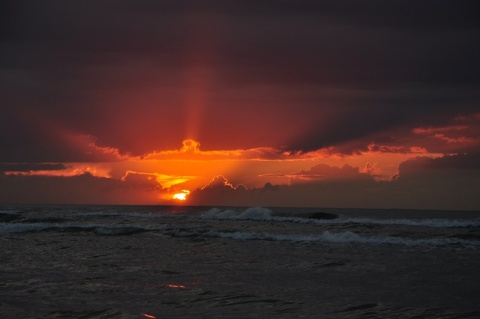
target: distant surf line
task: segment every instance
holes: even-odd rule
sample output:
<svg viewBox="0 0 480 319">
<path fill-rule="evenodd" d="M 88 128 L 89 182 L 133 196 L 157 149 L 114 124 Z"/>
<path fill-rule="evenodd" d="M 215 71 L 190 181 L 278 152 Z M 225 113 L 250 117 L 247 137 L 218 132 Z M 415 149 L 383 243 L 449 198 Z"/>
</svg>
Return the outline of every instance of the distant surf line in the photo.
<svg viewBox="0 0 480 319">
<path fill-rule="evenodd" d="M 324 225 L 325 224 L 366 224 L 389 225 L 397 225 L 416 226 L 438 228 L 478 227 L 480 227 L 480 219 L 463 220 L 437 219 L 383 219 L 361 218 L 347 218 L 325 219 L 317 219 L 289 216 L 277 216 L 273 215 L 272 211 L 266 208 L 258 207 L 252 207 L 240 212 L 230 209 L 221 210 L 216 208 L 211 209 L 203 214 L 203 218 L 208 219 L 233 220 L 246 220 L 269 221 L 303 223 Z"/>
</svg>

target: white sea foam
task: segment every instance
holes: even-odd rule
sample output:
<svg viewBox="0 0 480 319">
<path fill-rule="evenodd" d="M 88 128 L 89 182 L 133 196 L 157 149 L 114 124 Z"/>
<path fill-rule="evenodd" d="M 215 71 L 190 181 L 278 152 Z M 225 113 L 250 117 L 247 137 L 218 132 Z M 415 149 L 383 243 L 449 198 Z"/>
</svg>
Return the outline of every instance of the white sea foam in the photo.
<svg viewBox="0 0 480 319">
<path fill-rule="evenodd" d="M 458 245 L 465 246 L 480 246 L 480 242 L 460 239 L 448 238 L 422 239 L 416 239 L 387 236 L 373 236 L 369 237 L 360 235 L 350 231 L 335 233 L 329 231 L 325 231 L 321 234 L 317 235 L 293 235 L 273 234 L 261 232 L 233 232 L 211 231 L 200 233 L 183 230 L 174 230 L 169 233 L 177 237 L 197 237 L 220 238 L 239 240 L 256 240 L 277 241 L 300 242 L 350 244 L 348 243 L 359 244 L 382 245 L 424 246 L 431 246 L 435 247 L 442 246 Z"/>
<path fill-rule="evenodd" d="M 232 209 L 220 210 L 221 209 L 214 208 L 206 212 L 203 217 L 207 219 L 214 219 L 237 220 L 271 220 L 273 219 L 271 210 L 261 207 L 252 207 L 240 212 L 238 212 Z"/>
<path fill-rule="evenodd" d="M 1 210 L 0 208 L 0 214 L 15 214 L 19 212 L 17 209 L 2 208 Z"/>
<path fill-rule="evenodd" d="M 222 210 L 215 208 L 208 211 L 202 217 L 208 219 L 233 220 L 247 220 L 268 221 L 287 222 L 322 225 L 335 224 L 362 224 L 385 225 L 394 225 L 417 226 L 437 228 L 479 227 L 480 227 L 480 219 L 451 220 L 449 219 L 383 219 L 361 218 L 348 218 L 326 219 L 315 219 L 290 216 L 274 216 L 270 209 L 259 207 L 252 207 L 240 212 L 231 209 Z"/>
<path fill-rule="evenodd" d="M 38 232 L 53 228 L 52 227 L 52 224 L 46 223 L 0 223 L 0 235 L 17 233 L 30 232 Z"/>
<path fill-rule="evenodd" d="M 357 218 L 348 218 L 341 220 L 346 223 L 367 224 L 390 225 L 422 226 L 424 227 L 441 228 L 447 228 L 470 227 L 480 227 L 480 219 L 460 220 L 438 219 L 384 219 L 386 220 L 379 219 Z"/>
<path fill-rule="evenodd" d="M 30 232 L 55 231 L 90 231 L 100 235 L 126 235 L 144 231 L 161 231 L 176 237 L 193 237 L 222 238 L 236 240 L 254 240 L 275 241 L 348 244 L 351 243 L 375 245 L 431 246 L 447 246 L 454 245 L 474 247 L 480 247 L 480 241 L 459 239 L 457 238 L 438 238 L 418 239 L 388 236 L 363 236 L 350 231 L 342 232 L 335 232 L 325 231 L 320 234 L 311 234 L 305 235 L 293 234 L 274 234 L 263 232 L 219 231 L 208 231 L 200 232 L 194 231 L 199 226 L 186 226 L 179 228 L 166 225 L 134 225 L 82 224 L 34 223 L 0 223 L 0 235 Z"/>
<path fill-rule="evenodd" d="M 313 223 L 315 220 L 311 219 L 295 217 L 274 216 L 271 210 L 266 208 L 260 207 L 252 207 L 240 212 L 230 209 L 222 210 L 215 208 L 208 211 L 202 215 L 204 219 L 232 220 L 242 220 L 265 221 L 287 222 L 300 223 Z"/>
</svg>

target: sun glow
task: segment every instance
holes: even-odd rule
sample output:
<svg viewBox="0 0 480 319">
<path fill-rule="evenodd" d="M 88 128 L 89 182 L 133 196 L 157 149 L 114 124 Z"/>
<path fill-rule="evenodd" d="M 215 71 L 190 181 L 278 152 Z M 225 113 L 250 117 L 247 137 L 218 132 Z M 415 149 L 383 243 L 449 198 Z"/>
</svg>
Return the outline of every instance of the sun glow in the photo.
<svg viewBox="0 0 480 319">
<path fill-rule="evenodd" d="M 187 197 L 188 194 L 190 194 L 190 191 L 186 190 L 182 190 L 182 192 L 174 194 L 173 196 L 173 200 L 174 199 L 182 201 L 185 201 Z"/>
</svg>

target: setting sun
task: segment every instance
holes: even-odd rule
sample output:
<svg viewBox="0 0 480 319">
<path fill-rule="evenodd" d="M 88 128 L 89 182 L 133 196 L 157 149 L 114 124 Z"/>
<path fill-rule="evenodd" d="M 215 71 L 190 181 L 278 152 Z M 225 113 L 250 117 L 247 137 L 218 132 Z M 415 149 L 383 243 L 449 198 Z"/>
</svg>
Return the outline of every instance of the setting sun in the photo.
<svg viewBox="0 0 480 319">
<path fill-rule="evenodd" d="M 182 192 L 174 194 L 173 197 L 173 199 L 182 200 L 180 201 L 185 201 L 187 196 L 190 192 L 191 191 L 186 190 L 182 190 Z"/>
</svg>

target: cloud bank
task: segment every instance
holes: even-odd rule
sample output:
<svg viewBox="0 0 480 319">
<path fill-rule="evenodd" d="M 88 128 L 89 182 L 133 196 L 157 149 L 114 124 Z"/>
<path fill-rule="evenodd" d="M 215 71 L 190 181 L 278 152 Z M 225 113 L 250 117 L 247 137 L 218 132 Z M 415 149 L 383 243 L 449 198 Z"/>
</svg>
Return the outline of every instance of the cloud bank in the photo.
<svg viewBox="0 0 480 319">
<path fill-rule="evenodd" d="M 400 0 L 240 1 L 106 0 L 64 1 L 4 0 L 0 12 L 0 156 L 1 202 L 99 202 L 166 203 L 171 192 L 190 189 L 192 202 L 213 203 L 215 191 L 205 187 L 214 176 L 223 176 L 241 188 L 222 186 L 226 197 L 216 198 L 221 203 L 280 203 L 284 205 L 369 206 L 416 207 L 473 207 L 478 203 L 469 191 L 479 187 L 476 160 L 480 143 L 479 35 L 480 29 L 474 1 L 422 0 L 411 2 Z M 343 186 L 346 193 L 343 200 L 339 194 Z M 86 186 L 75 192 L 75 184 Z"/>
</svg>

